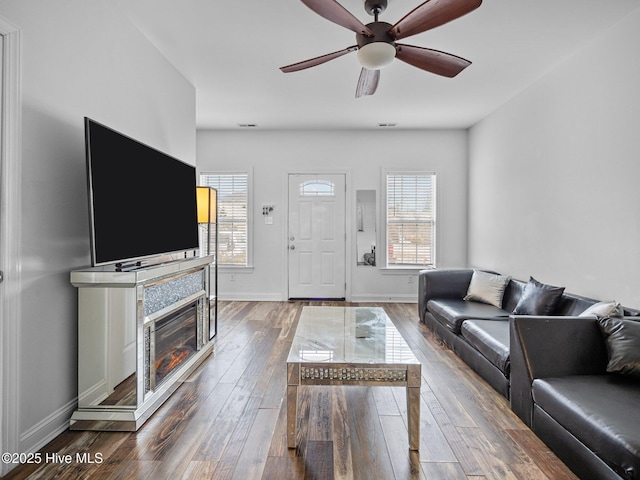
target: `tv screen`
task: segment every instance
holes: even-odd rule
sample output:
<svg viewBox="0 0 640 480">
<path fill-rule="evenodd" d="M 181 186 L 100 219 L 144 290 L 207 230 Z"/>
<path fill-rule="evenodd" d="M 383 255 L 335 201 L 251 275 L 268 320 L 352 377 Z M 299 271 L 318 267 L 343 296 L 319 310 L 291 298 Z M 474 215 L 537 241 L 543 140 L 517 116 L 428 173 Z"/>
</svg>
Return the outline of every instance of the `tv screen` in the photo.
<svg viewBox="0 0 640 480">
<path fill-rule="evenodd" d="M 196 168 L 85 117 L 85 135 L 89 193 L 92 261 L 94 266 L 120 262 L 126 262 L 157 255 L 198 249 L 198 237 L 196 195 Z"/>
</svg>

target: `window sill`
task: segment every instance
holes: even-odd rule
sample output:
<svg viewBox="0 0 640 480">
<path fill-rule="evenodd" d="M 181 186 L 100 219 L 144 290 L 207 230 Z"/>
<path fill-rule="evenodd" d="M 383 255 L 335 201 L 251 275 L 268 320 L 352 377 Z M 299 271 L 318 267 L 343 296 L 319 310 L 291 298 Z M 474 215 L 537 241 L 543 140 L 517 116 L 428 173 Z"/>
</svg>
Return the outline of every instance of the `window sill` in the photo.
<svg viewBox="0 0 640 480">
<path fill-rule="evenodd" d="M 218 274 L 252 274 L 254 270 L 254 266 L 240 266 L 218 265 Z"/>
<path fill-rule="evenodd" d="M 405 275 L 408 273 L 417 273 L 423 270 L 432 270 L 436 267 L 428 266 L 424 266 L 420 267 L 416 266 L 411 266 L 409 267 L 382 267 L 379 269 L 382 275 Z"/>
</svg>

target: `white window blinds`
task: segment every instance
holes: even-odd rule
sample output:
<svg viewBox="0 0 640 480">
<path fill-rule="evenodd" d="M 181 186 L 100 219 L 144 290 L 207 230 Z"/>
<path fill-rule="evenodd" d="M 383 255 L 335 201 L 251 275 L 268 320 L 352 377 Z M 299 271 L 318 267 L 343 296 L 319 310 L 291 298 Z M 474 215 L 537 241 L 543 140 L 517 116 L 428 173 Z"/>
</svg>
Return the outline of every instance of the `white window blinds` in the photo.
<svg viewBox="0 0 640 480">
<path fill-rule="evenodd" d="M 386 176 L 386 223 L 387 267 L 418 267 L 433 266 L 435 262 L 435 197 L 436 176 L 432 173 L 395 173 L 389 172 Z"/>
<path fill-rule="evenodd" d="M 209 173 L 200 175 L 200 185 L 216 188 L 218 196 L 218 265 L 237 265 L 246 266 L 248 262 L 248 173 Z"/>
</svg>

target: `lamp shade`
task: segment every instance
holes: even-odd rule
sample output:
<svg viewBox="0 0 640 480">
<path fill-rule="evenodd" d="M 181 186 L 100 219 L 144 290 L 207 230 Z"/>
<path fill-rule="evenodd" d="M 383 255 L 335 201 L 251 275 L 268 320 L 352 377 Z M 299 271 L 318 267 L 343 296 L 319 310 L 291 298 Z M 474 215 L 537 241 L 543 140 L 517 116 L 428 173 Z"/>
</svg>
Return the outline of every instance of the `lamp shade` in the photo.
<svg viewBox="0 0 640 480">
<path fill-rule="evenodd" d="M 396 48 L 391 44 L 385 42 L 377 41 L 365 45 L 360 48 L 357 53 L 357 57 L 361 65 L 365 68 L 373 70 L 378 70 L 391 64 L 396 54 Z"/>
<path fill-rule="evenodd" d="M 198 223 L 217 223 L 217 192 L 214 188 L 199 186 L 196 189 L 197 213 L 197 219 Z"/>
</svg>

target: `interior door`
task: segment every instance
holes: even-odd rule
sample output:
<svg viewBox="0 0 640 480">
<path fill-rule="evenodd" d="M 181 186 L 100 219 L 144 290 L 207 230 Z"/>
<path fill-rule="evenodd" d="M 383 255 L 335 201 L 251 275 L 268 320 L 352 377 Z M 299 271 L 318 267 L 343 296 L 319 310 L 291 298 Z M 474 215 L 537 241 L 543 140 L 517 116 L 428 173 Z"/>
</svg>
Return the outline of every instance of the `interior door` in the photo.
<svg viewBox="0 0 640 480">
<path fill-rule="evenodd" d="M 303 298 L 308 299 L 344 299 L 346 294 L 346 237 L 345 216 L 346 180 L 344 174 L 289 174 L 288 275 L 289 299 Z"/>
</svg>

